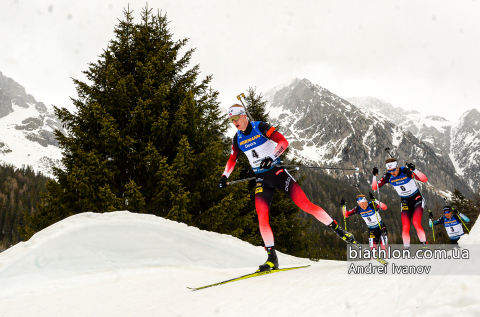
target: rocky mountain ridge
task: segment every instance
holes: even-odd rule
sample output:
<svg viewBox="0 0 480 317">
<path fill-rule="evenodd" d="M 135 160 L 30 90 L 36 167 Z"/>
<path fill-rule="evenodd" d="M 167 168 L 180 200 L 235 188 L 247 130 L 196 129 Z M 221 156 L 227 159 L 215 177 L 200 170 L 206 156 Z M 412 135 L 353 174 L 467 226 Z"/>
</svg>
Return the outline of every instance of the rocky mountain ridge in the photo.
<svg viewBox="0 0 480 317">
<path fill-rule="evenodd" d="M 35 171 L 43 173 L 45 175 L 52 177 L 52 167 L 61 167 L 61 152 L 54 135 L 56 128 L 64 133 L 61 121 L 55 115 L 52 109 L 46 106 L 41 102 L 37 102 L 33 96 L 26 93 L 25 88 L 12 79 L 3 75 L 0 71 L 0 162 L 18 167 L 25 165 L 29 165 L 33 167 Z"/>
<path fill-rule="evenodd" d="M 302 158 L 304 162 L 345 167 L 360 167 L 360 172 L 365 180 L 371 179 L 371 170 L 373 166 L 384 167 L 384 161 L 388 156 L 384 149 L 389 146 L 402 165 L 408 160 L 413 162 L 429 177 L 428 190 L 445 195 L 457 188 L 468 195 L 472 194 L 472 190 L 467 184 L 456 172 L 452 163 L 448 164 L 430 147 L 416 137 L 412 132 L 388 120 L 384 117 L 362 109 L 339 97 L 321 86 L 312 83 L 306 79 L 296 79 L 290 84 L 278 86 L 264 94 L 267 101 L 267 109 L 274 125 L 278 127 L 290 142 L 292 156 Z"/>
</svg>

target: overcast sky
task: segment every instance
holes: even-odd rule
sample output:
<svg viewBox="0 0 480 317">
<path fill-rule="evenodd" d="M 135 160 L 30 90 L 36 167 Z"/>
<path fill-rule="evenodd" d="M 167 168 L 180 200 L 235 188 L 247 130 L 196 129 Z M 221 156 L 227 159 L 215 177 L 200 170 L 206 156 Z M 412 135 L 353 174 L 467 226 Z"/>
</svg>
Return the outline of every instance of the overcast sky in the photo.
<svg viewBox="0 0 480 317">
<path fill-rule="evenodd" d="M 220 92 L 220 100 L 225 108 L 236 102 L 236 96 L 251 86 L 262 92 L 294 78 L 306 78 L 343 98 L 372 96 L 390 102 L 393 106 L 441 115 L 451 120 L 457 119 L 464 111 L 480 106 L 480 1 L 468 0 L 405 0 L 397 1 L 333 0 L 275 1 L 201 0 L 149 0 L 149 7 L 167 12 L 174 39 L 189 37 L 188 48 L 196 48 L 192 63 L 199 64 L 203 75 L 213 74 L 212 87 Z M 76 91 L 70 77 L 82 79 L 89 62 L 95 62 L 112 37 L 114 27 L 123 16 L 123 8 L 129 4 L 137 17 L 147 1 L 61 0 L 1 0 L 0 21 L 0 72 L 18 82 L 40 102 L 73 109 L 69 97 L 76 97 Z"/>
</svg>

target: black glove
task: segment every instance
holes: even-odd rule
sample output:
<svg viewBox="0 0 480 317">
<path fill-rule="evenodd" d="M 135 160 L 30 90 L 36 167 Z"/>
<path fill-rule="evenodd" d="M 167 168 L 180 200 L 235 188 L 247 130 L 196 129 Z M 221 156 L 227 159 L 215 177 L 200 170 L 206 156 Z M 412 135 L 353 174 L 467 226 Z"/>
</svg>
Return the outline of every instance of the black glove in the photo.
<svg viewBox="0 0 480 317">
<path fill-rule="evenodd" d="M 459 214 L 458 210 L 456 210 L 456 209 L 452 207 L 451 209 L 452 209 L 453 214 Z"/>
<path fill-rule="evenodd" d="M 372 171 L 373 175 L 376 176 L 377 175 L 379 171 L 377 167 L 374 167 Z"/>
<path fill-rule="evenodd" d="M 227 187 L 227 177 L 224 175 L 223 174 L 219 181 L 219 188 L 223 188 L 222 189 Z"/>
<path fill-rule="evenodd" d="M 373 195 L 370 191 L 369 193 L 369 196 L 371 200 L 375 200 L 375 198 L 374 193 Z"/>
<path fill-rule="evenodd" d="M 416 170 L 415 169 L 415 165 L 412 163 L 408 163 L 407 161 L 406 166 L 412 171 Z"/>
<path fill-rule="evenodd" d="M 263 159 L 260 164 L 259 168 L 262 169 L 267 169 L 271 167 L 273 162 L 273 159 L 271 157 L 267 157 Z"/>
<path fill-rule="evenodd" d="M 345 201 L 343 197 L 341 199 L 341 206 L 345 206 Z"/>
<path fill-rule="evenodd" d="M 432 221 L 433 219 L 433 215 L 432 211 L 429 211 L 429 217 Z"/>
</svg>

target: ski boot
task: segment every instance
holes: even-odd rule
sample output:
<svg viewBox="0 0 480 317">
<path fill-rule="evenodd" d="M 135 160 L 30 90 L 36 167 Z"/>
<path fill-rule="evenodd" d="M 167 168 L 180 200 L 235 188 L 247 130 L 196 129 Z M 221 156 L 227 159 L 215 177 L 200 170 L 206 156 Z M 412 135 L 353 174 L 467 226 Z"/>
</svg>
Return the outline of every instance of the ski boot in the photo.
<svg viewBox="0 0 480 317">
<path fill-rule="evenodd" d="M 268 255 L 267 261 L 263 264 L 258 267 L 260 268 L 256 271 L 258 272 L 268 271 L 271 270 L 278 269 L 279 266 L 277 257 L 274 246 L 270 247 L 265 247 L 266 251 L 267 251 Z"/>
<path fill-rule="evenodd" d="M 328 227 L 335 231 L 341 239 L 349 243 L 355 243 L 356 241 L 353 235 L 339 227 L 339 226 L 335 220 L 333 220 L 333 221 Z"/>
</svg>

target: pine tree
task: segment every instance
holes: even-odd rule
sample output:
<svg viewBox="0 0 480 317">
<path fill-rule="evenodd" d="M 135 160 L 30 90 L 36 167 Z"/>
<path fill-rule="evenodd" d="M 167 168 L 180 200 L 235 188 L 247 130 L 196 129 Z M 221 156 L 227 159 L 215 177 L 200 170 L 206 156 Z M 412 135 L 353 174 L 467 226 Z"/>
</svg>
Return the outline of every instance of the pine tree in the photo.
<svg viewBox="0 0 480 317">
<path fill-rule="evenodd" d="M 175 41 L 169 29 L 166 15 L 152 13 L 151 9 L 145 8 L 141 13 L 141 21 L 135 25 L 131 11 L 124 10 L 125 18 L 114 28 L 115 35 L 97 61 L 89 64 L 88 70 L 84 72 L 88 82 L 74 80 L 78 94 L 78 99 L 72 99 L 77 111 L 73 114 L 65 108 L 55 108 L 56 115 L 63 121 L 68 132 L 66 136 L 57 131 L 56 136 L 63 153 L 63 169 L 55 169 L 56 180 L 47 181 L 47 192 L 42 198 L 38 213 L 28 217 L 24 233 L 26 238 L 38 231 L 66 217 L 83 212 L 104 212 L 127 209 L 133 212 L 145 212 L 169 219 L 199 226 L 205 229 L 228 233 L 243 237 L 245 230 L 253 220 L 250 215 L 244 215 L 243 207 L 250 197 L 245 185 L 222 191 L 218 190 L 218 181 L 229 154 L 229 144 L 222 136 L 226 132 L 228 121 L 220 114 L 217 98 L 219 93 L 209 87 L 212 76 L 199 80 L 199 65 L 188 68 L 194 49 L 186 50 L 187 39 Z"/>
</svg>

